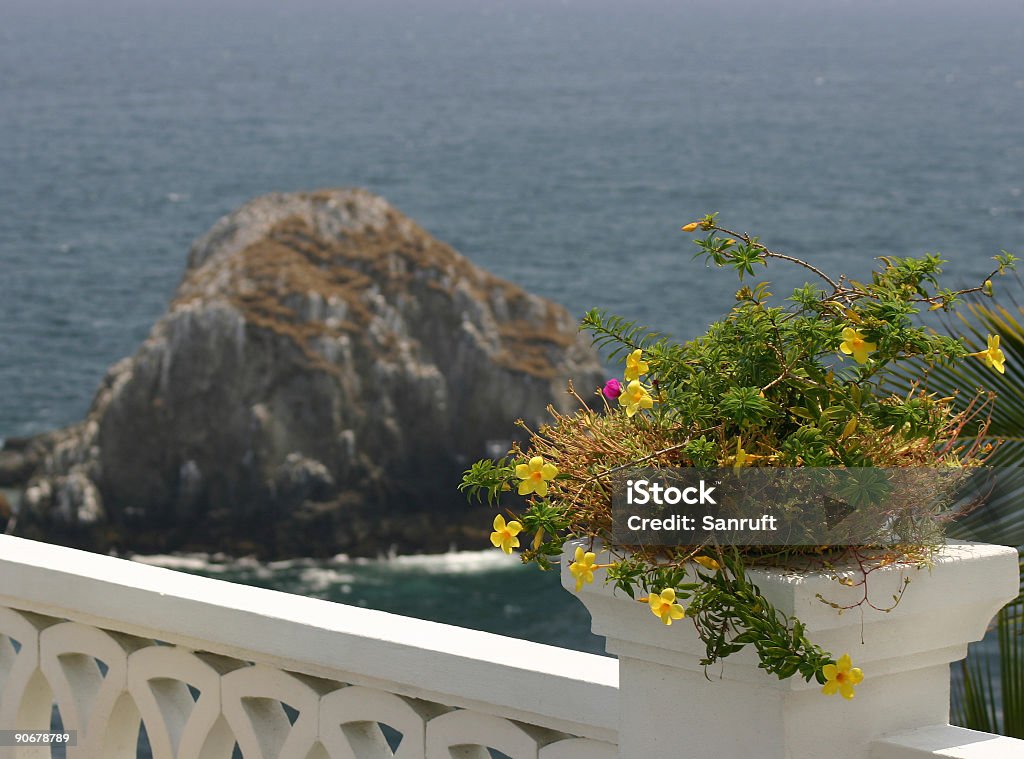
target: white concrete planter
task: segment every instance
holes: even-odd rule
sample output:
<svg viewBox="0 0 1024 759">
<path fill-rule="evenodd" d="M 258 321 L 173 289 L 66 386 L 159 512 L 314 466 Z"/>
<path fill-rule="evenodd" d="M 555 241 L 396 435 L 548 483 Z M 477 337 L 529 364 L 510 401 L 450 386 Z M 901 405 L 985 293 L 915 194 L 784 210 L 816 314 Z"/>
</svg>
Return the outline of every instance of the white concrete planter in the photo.
<svg viewBox="0 0 1024 759">
<path fill-rule="evenodd" d="M 980 639 L 996 611 L 1018 593 L 1017 552 L 1011 548 L 978 544 L 950 544 L 930 571 L 891 566 L 873 572 L 869 581 L 870 598 L 879 606 L 889 606 L 906 576 L 912 581 L 898 606 L 887 614 L 864 605 L 841 614 L 818 599 L 818 595 L 845 606 L 863 597 L 863 589 L 842 586 L 826 572 L 798 573 L 751 570 L 750 578 L 779 610 L 805 622 L 808 638 L 838 657 L 847 652 L 866 675 L 853 701 L 821 695 L 817 682 L 806 683 L 798 676 L 781 681 L 757 668 L 756 654 L 749 648 L 706 671 L 699 663 L 705 648 L 687 619 L 666 627 L 653 617 L 646 606 L 605 584 L 603 570 L 577 595 L 591 613 L 593 632 L 606 637 L 606 649 L 620 658 L 620 757 L 710 756 L 797 759 L 891 756 L 871 751 L 871 743 L 885 735 L 949 722 L 950 662 L 965 657 L 968 643 Z M 572 592 L 576 585 L 567 568 L 577 543 L 567 545 L 562 566 L 562 584 Z M 598 564 L 611 560 L 598 552 Z M 860 574 L 851 570 L 847 575 L 856 581 Z"/>
</svg>

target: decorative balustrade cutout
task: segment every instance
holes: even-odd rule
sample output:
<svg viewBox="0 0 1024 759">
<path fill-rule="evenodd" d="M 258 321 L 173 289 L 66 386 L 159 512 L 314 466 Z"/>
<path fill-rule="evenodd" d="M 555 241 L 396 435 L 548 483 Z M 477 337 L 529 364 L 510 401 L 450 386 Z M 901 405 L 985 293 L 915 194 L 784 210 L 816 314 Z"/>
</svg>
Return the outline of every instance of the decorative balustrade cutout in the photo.
<svg viewBox="0 0 1024 759">
<path fill-rule="evenodd" d="M 64 730 L 77 731 L 77 745 L 66 747 L 68 759 L 134 759 L 140 728 L 144 726 L 154 759 L 230 759 L 236 747 L 246 759 L 452 759 L 456 757 L 491 759 L 490 748 L 515 759 L 612 759 L 617 755 L 614 745 L 508 719 L 363 686 L 303 674 L 14 609 L 0 607 L 0 726 L 49 731 L 54 704 Z M 0 749 L 20 758 L 50 756 L 51 749 L 38 746 Z"/>
</svg>

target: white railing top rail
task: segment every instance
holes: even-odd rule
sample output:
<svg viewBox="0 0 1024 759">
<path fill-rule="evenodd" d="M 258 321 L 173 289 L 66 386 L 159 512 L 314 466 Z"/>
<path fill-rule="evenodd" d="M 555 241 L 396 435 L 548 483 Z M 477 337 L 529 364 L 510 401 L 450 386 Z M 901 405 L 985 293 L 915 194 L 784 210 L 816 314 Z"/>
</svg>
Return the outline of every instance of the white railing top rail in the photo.
<svg viewBox="0 0 1024 759">
<path fill-rule="evenodd" d="M 323 678 L 335 678 L 404 695 L 473 710 L 586 737 L 615 742 L 618 729 L 618 662 L 613 659 L 427 621 L 259 588 L 250 587 L 9 536 L 0 536 L 0 605 L 64 619 Z"/>
<path fill-rule="evenodd" d="M 929 757 L 939 757 L 947 759 L 1018 759 L 1024 756 L 1024 741 L 1012 738 L 975 731 L 949 725 L 934 725 L 891 736 L 874 743 L 871 748 L 870 759 L 925 759 Z"/>
</svg>

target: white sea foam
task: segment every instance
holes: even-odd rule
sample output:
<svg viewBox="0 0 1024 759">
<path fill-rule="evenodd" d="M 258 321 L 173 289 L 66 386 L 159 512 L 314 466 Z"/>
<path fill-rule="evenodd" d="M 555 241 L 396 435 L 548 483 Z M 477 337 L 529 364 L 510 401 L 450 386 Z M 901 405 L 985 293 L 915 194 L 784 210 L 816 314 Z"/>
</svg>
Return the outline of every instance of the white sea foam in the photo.
<svg viewBox="0 0 1024 759">
<path fill-rule="evenodd" d="M 135 555 L 130 558 L 134 561 L 144 564 L 183 571 L 200 572 L 217 572 L 224 571 L 232 566 L 221 558 L 201 553 L 198 554 L 168 554 L 146 555 Z"/>
<path fill-rule="evenodd" d="M 252 573 L 257 577 L 270 577 L 277 573 L 299 568 L 301 580 L 309 583 L 310 587 L 321 589 L 332 584 L 352 583 L 355 578 L 351 572 L 339 571 L 345 565 L 402 571 L 411 571 L 433 574 L 463 574 L 508 569 L 520 566 L 522 562 L 515 556 L 509 556 L 493 549 L 476 551 L 453 551 L 441 554 L 395 556 L 377 559 L 353 558 L 340 554 L 328 560 L 300 558 L 267 562 L 262 562 L 251 556 L 234 559 L 223 554 L 206 554 L 202 553 L 141 555 L 132 556 L 132 560 L 145 564 L 183 571 L 213 573 L 241 570 Z"/>
<path fill-rule="evenodd" d="M 398 569 L 408 569 L 430 573 L 443 574 L 470 573 L 512 568 L 522 565 L 518 556 L 510 556 L 494 549 L 476 551 L 458 551 L 441 554 L 399 556 L 382 561 L 389 566 Z"/>
<path fill-rule="evenodd" d="M 346 586 L 356 580 L 354 574 L 341 572 L 330 568 L 310 567 L 301 571 L 300 580 L 309 592 L 319 592 L 336 585 Z"/>
</svg>

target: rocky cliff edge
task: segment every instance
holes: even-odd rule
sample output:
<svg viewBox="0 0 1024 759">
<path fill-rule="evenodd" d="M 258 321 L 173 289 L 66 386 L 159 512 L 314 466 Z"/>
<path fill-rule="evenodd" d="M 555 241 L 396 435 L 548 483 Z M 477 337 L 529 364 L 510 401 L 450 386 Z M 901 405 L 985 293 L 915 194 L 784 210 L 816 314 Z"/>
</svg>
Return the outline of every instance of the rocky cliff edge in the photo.
<svg viewBox="0 0 1024 759">
<path fill-rule="evenodd" d="M 110 368 L 84 421 L 69 428 L 9 444 L 0 455 L 0 478 L 24 487 L 16 533 L 101 550 L 218 550 L 274 556 L 327 555 L 485 547 L 488 514 L 467 506 L 456 490 L 461 471 L 475 458 L 503 452 L 516 433 L 514 420 L 542 421 L 549 403 L 564 411 L 576 405 L 565 389 L 571 377 L 585 396 L 602 381 L 599 360 L 565 309 L 480 269 L 378 197 L 359 189 L 260 196 L 219 221 L 190 250 L 187 270 L 169 308 L 135 354 Z"/>
</svg>

